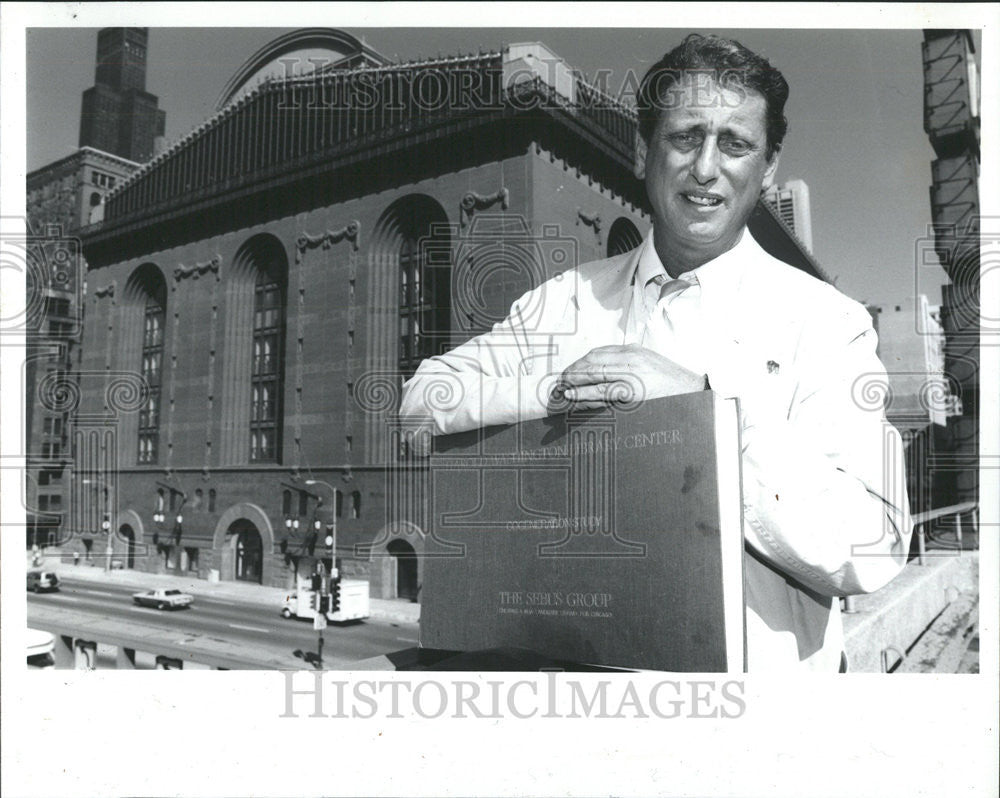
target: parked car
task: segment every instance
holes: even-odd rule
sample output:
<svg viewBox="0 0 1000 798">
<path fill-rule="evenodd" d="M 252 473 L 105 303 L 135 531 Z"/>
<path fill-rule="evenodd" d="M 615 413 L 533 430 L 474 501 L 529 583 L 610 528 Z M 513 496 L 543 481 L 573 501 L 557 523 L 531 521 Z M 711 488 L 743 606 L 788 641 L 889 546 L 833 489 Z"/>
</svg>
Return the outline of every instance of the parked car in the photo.
<svg viewBox="0 0 1000 798">
<path fill-rule="evenodd" d="M 55 639 L 52 633 L 30 628 L 27 630 L 26 649 L 26 664 L 29 669 L 53 669 L 55 662 L 54 655 Z"/>
<path fill-rule="evenodd" d="M 27 589 L 36 593 L 44 591 L 55 591 L 59 589 L 59 579 L 56 573 L 51 571 L 35 570 L 27 571 Z"/>
<path fill-rule="evenodd" d="M 133 599 L 135 603 L 141 606 L 153 607 L 160 610 L 181 608 L 190 606 L 193 602 L 193 596 L 176 589 L 156 589 L 133 594 Z"/>
</svg>

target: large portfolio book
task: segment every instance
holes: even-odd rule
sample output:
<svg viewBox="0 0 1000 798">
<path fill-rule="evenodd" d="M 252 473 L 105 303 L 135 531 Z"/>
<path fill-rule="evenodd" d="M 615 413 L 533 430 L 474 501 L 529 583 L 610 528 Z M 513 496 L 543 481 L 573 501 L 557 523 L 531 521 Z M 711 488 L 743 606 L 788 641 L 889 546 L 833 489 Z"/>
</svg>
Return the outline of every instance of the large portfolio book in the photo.
<svg viewBox="0 0 1000 798">
<path fill-rule="evenodd" d="M 576 413 L 439 437 L 428 465 L 429 533 L 424 542 L 420 646 L 464 652 L 506 647 L 527 649 L 557 660 L 593 665 L 686 672 L 744 672 L 745 664 L 742 509 L 738 410 L 736 401 L 707 391 L 643 402 L 632 408 Z"/>
</svg>

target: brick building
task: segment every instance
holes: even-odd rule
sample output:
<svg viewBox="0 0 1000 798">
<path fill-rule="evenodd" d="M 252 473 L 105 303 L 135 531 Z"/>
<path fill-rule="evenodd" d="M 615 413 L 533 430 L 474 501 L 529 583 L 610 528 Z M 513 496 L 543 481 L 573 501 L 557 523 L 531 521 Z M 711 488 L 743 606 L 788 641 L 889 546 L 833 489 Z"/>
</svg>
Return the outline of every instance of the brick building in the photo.
<svg viewBox="0 0 1000 798">
<path fill-rule="evenodd" d="M 28 305 L 24 383 L 26 395 L 25 432 L 26 474 L 25 495 L 27 546 L 55 545 L 61 538 L 61 518 L 67 507 L 66 486 L 72 455 L 68 434 L 70 426 L 69 407 L 59 394 L 72 386 L 79 359 L 79 343 L 82 326 L 83 264 L 77 232 L 101 215 L 103 201 L 107 193 L 139 166 L 134 162 L 85 146 L 74 153 L 27 174 L 27 209 Z"/>
<path fill-rule="evenodd" d="M 347 33 L 329 33 L 343 60 L 304 76 L 267 79 L 234 98 L 197 129 L 141 169 L 110 196 L 104 220 L 85 230 L 84 247 L 89 267 L 79 404 L 73 431 L 76 450 L 71 547 L 102 552 L 102 525 L 111 528 L 112 557 L 127 567 L 290 586 L 326 556 L 322 531 L 336 523 L 338 555 L 344 574 L 367 576 L 374 596 L 418 599 L 423 536 L 397 475 L 419 466 L 407 460 L 393 431 L 393 415 L 402 381 L 422 358 L 466 340 L 504 317 L 513 299 L 538 282 L 579 263 L 636 247 L 649 225 L 643 186 L 632 176 L 635 114 L 590 86 L 541 43 L 512 45 L 491 53 L 390 65 Z M 816 275 L 820 270 L 769 210 L 761 205 L 750 229 L 766 248 Z M 241 72 L 253 75 L 280 51 L 274 46 Z M 295 52 L 285 36 L 280 57 Z"/>
</svg>

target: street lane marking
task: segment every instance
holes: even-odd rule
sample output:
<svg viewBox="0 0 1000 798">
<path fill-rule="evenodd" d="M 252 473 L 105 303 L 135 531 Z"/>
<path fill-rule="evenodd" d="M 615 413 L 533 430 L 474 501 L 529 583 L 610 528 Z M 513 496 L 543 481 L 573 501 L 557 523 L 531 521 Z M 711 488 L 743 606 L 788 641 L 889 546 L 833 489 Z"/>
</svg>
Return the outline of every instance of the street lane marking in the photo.
<svg viewBox="0 0 1000 798">
<path fill-rule="evenodd" d="M 272 630 L 265 628 L 231 623 L 227 625 L 231 628 L 242 630 L 265 633 L 268 633 Z"/>
<path fill-rule="evenodd" d="M 117 597 L 123 595 L 104 591 L 96 590 L 85 589 L 79 588 L 78 592 L 101 596 L 110 597 Z"/>
</svg>

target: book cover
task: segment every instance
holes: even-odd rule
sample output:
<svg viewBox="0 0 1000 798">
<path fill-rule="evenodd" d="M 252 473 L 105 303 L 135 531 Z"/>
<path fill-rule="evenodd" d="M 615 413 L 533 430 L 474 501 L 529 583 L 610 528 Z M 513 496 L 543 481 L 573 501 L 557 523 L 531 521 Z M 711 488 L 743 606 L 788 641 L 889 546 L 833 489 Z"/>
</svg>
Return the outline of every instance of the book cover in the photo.
<svg viewBox="0 0 1000 798">
<path fill-rule="evenodd" d="M 430 518 L 434 534 L 428 538 L 422 590 L 420 646 L 465 652 L 504 647 L 528 649 L 558 660 L 614 667 L 692 672 L 743 672 L 745 663 L 739 427 L 736 402 L 706 391 L 644 402 L 632 408 L 567 414 L 438 438 L 429 464 Z"/>
</svg>

